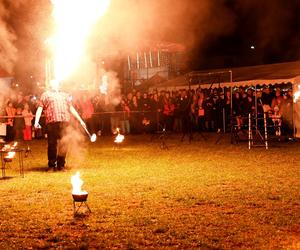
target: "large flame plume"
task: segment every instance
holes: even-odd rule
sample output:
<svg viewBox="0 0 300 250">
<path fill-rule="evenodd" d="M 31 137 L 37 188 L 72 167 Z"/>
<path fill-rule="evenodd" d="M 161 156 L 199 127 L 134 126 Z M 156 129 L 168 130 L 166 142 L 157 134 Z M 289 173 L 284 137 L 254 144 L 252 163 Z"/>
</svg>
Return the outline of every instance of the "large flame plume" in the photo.
<svg viewBox="0 0 300 250">
<path fill-rule="evenodd" d="M 84 59 L 85 59 L 87 39 L 92 28 L 96 22 L 107 10 L 110 4 L 110 0 L 52 0 L 53 8 L 53 15 L 55 22 L 55 34 L 49 41 L 53 55 L 54 78 L 59 81 L 67 79 L 77 68 Z"/>
</svg>

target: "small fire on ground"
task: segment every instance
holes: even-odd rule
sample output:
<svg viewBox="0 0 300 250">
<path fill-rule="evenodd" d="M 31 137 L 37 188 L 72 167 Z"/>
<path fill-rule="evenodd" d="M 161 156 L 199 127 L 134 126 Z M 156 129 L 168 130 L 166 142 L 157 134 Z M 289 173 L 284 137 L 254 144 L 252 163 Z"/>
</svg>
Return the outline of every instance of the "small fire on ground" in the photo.
<svg viewBox="0 0 300 250">
<path fill-rule="evenodd" d="M 72 194 L 75 195 L 86 195 L 87 193 L 87 191 L 83 191 L 82 188 L 83 183 L 84 183 L 82 179 L 80 177 L 80 172 L 78 172 L 80 171 L 76 172 L 76 174 L 71 177 L 72 189 Z"/>
<path fill-rule="evenodd" d="M 5 161 L 11 161 L 15 156 L 16 152 L 14 151 L 16 148 L 18 144 L 18 142 L 14 142 L 11 146 L 11 144 L 5 144 L 2 149 L 4 151 L 8 151 L 4 158 Z"/>
<path fill-rule="evenodd" d="M 114 142 L 120 144 L 118 143 L 122 143 L 124 141 L 125 137 L 124 135 L 120 134 L 120 130 L 118 127 L 116 130 L 117 137 L 116 135 Z"/>
</svg>

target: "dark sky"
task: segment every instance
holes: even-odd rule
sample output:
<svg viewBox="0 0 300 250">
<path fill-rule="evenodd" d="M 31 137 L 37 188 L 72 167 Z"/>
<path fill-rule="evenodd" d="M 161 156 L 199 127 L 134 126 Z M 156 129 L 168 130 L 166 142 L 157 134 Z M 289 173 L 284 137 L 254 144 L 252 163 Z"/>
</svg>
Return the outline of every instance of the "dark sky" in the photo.
<svg viewBox="0 0 300 250">
<path fill-rule="evenodd" d="M 300 0 L 228 0 L 224 3 L 234 16 L 234 20 L 233 29 L 229 32 L 214 39 L 209 41 L 206 46 L 195 47 L 193 60 L 191 66 L 195 68 L 231 67 L 282 62 L 296 60 L 300 60 Z M 254 45 L 254 49 L 250 48 Z"/>
<path fill-rule="evenodd" d="M 299 60 L 300 56 L 300 0 L 168 0 L 112 0 L 112 9 L 102 21 L 101 35 L 95 37 L 96 45 L 103 41 L 103 48 L 116 42 L 114 50 L 121 49 L 129 44 L 133 46 L 142 39 L 159 39 L 182 43 L 186 45 L 189 57 L 189 66 L 191 70 L 227 67 L 232 67 Z M 0 19 L 1 17 L 1 5 L 8 9 L 9 15 L 3 15 L 3 20 L 7 20 L 7 24 L 14 30 L 17 39 L 13 40 L 18 50 L 18 54 L 14 71 L 16 76 L 22 78 L 32 75 L 39 75 L 39 71 L 43 71 L 43 61 L 44 55 L 43 42 L 51 32 L 51 7 L 50 0 L 0 0 Z"/>
</svg>

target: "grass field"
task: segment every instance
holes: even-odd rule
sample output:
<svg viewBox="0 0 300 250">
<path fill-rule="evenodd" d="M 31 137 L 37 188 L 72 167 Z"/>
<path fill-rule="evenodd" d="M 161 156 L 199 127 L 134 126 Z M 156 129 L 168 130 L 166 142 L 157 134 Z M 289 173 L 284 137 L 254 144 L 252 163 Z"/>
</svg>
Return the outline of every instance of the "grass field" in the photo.
<svg viewBox="0 0 300 250">
<path fill-rule="evenodd" d="M 17 160 L 8 167 L 7 174 L 10 178 L 0 180 L 0 249 L 44 249 L 55 248 L 78 249 L 258 249 L 300 249 L 300 143 L 276 143 L 267 150 L 263 148 L 255 148 L 249 151 L 246 144 L 230 145 L 228 138 L 223 139 L 219 145 L 214 145 L 215 137 L 205 142 L 200 140 L 180 143 L 179 137 L 173 136 L 166 141 L 170 150 L 161 150 L 158 140 L 150 141 L 150 136 L 129 136 L 121 148 L 114 148 L 112 137 L 102 137 L 94 144 L 86 143 L 72 148 L 68 158 L 68 170 L 64 172 L 45 172 L 47 163 L 46 154 L 46 141 L 33 141 L 31 145 L 32 153 L 25 161 L 25 179 L 18 176 Z M 83 188 L 89 192 L 88 204 L 92 211 L 89 215 L 83 207 L 79 216 L 73 217 L 73 208 L 70 177 L 79 169 L 84 183 Z"/>
</svg>

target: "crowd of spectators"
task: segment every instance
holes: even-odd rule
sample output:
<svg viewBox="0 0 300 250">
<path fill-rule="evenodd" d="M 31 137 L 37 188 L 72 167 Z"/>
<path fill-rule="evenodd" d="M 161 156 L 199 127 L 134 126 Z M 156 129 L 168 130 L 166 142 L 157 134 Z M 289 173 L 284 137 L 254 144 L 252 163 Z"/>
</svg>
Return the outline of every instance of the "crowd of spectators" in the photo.
<svg viewBox="0 0 300 250">
<path fill-rule="evenodd" d="M 108 96 L 100 94 L 92 94 L 88 92 L 82 92 L 73 95 L 73 104 L 78 111 L 92 133 L 110 134 L 115 132 L 118 127 L 123 134 L 134 134 L 155 132 L 163 129 L 177 133 L 195 131 L 220 132 L 224 129 L 229 132 L 233 124 L 239 131 L 246 124 L 249 113 L 262 117 L 262 113 L 267 113 L 271 121 L 275 122 L 274 117 L 280 119 L 280 123 L 284 128 L 285 133 L 291 133 L 293 118 L 292 91 L 288 89 L 277 88 L 267 86 L 256 91 L 251 87 L 234 88 L 232 91 L 228 88 L 201 89 L 191 90 L 186 89 L 170 91 L 159 91 L 143 92 L 134 90 L 121 96 L 118 104 L 113 105 Z M 6 140 L 31 140 L 33 136 L 37 138 L 45 137 L 46 133 L 44 129 L 40 131 L 34 130 L 32 125 L 35 112 L 38 105 L 38 97 L 30 95 L 24 95 L 20 92 L 16 95 L 10 95 L 3 99 L 1 114 L 1 122 L 6 124 Z M 43 119 L 40 124 L 43 125 Z"/>
</svg>

